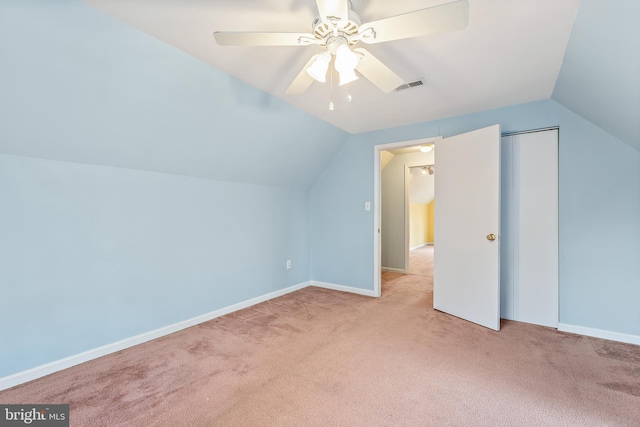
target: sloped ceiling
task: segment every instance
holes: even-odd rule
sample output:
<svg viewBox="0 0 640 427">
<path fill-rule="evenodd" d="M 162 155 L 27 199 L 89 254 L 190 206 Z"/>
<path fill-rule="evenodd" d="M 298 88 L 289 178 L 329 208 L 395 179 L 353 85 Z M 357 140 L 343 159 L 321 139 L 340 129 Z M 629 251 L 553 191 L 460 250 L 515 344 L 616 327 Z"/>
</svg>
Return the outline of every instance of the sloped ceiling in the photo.
<svg viewBox="0 0 640 427">
<path fill-rule="evenodd" d="M 640 2 L 633 0 L 584 0 L 578 14 L 578 0 L 471 0 L 470 28 L 441 36 L 377 46 L 376 55 L 397 65 L 403 78 L 426 77 L 426 86 L 414 91 L 383 96 L 361 78 L 353 87 L 354 103 L 330 113 L 326 109 L 327 94 L 322 85 L 295 100 L 281 95 L 307 54 L 296 49 L 219 48 L 210 35 L 214 29 L 266 29 L 298 31 L 300 15 L 305 23 L 313 18 L 315 5 L 311 0 L 276 1 L 142 0 L 85 0 L 102 8 L 122 10 L 125 24 L 77 0 L 0 1 L 0 115 L 0 153 L 14 154 L 156 171 L 207 178 L 307 189 L 350 135 L 328 123 L 353 131 L 391 127 L 536 99 L 552 98 L 640 151 L 640 83 Z M 354 0 L 352 5 L 368 20 L 442 3 L 434 1 L 391 2 Z M 130 26 L 137 18 L 149 34 L 166 25 L 170 33 L 180 36 L 169 44 L 187 43 L 187 54 Z M 249 85 L 227 73 L 236 70 Z M 569 35 L 576 12 L 578 16 L 569 41 Z M 139 10 L 138 14 L 123 13 L 131 8 Z M 198 40 L 190 49 L 189 40 Z"/>
<path fill-rule="evenodd" d="M 421 168 L 411 168 L 409 187 L 409 199 L 412 203 L 427 204 L 431 203 L 434 199 L 434 176 L 429 174 L 421 174 Z"/>
<path fill-rule="evenodd" d="M 317 10 L 315 0 L 82 0 L 87 3 L 246 82 L 314 115 L 350 133 L 360 133 L 550 98 L 560 69 L 566 45 L 579 5 L 579 0 L 470 0 L 469 25 L 463 30 L 366 46 L 369 50 L 408 82 L 422 77 L 426 84 L 416 89 L 384 94 L 363 78 L 351 85 L 352 103 L 345 102 L 347 88 L 334 88 L 335 111 L 329 111 L 330 84 L 314 83 L 304 95 L 292 96 L 283 94 L 289 84 L 319 48 L 314 46 L 298 47 L 238 47 L 218 46 L 211 35 L 215 31 L 262 31 L 309 32 Z M 352 0 L 352 9 L 366 22 L 446 3 L 448 0 L 410 0 L 393 2 L 382 0 Z"/>
<path fill-rule="evenodd" d="M 76 0 L 0 1 L 0 153 L 161 172 L 211 179 L 259 184 L 307 190 L 348 138 L 347 133 L 295 107 L 204 63 L 181 51 L 116 20 Z"/>
<path fill-rule="evenodd" d="M 634 148 L 640 151 L 640 0 L 583 0 L 572 31 L 563 63 L 552 98 Z"/>
</svg>

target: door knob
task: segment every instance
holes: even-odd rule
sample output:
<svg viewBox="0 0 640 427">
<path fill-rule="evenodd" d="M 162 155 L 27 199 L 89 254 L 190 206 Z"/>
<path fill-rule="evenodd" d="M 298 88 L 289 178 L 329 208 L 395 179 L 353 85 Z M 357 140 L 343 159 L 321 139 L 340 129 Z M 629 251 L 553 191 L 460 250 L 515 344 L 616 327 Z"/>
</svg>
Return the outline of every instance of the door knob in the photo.
<svg viewBox="0 0 640 427">
<path fill-rule="evenodd" d="M 486 237 L 487 240 L 491 241 L 495 241 L 496 239 L 496 235 L 494 234 L 488 234 Z"/>
</svg>

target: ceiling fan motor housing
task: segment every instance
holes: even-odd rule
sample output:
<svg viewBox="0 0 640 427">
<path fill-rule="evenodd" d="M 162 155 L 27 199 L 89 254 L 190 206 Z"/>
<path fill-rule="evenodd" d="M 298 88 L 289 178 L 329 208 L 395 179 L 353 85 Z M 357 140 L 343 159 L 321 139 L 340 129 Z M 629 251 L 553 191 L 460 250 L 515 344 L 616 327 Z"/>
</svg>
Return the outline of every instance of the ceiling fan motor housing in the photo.
<svg viewBox="0 0 640 427">
<path fill-rule="evenodd" d="M 360 40 L 354 36 L 358 35 L 358 30 L 361 24 L 361 20 L 358 14 L 349 9 L 348 13 L 349 19 L 347 24 L 342 28 L 337 29 L 338 36 L 334 36 L 334 28 L 330 25 L 322 21 L 319 17 L 315 18 L 312 24 L 313 31 L 312 32 L 316 39 L 322 40 L 321 45 L 328 45 L 336 38 L 342 38 L 350 45 L 354 45 Z"/>
<path fill-rule="evenodd" d="M 336 52 L 339 46 L 344 45 L 349 45 L 349 40 L 345 37 L 341 35 L 337 36 L 339 37 L 334 37 L 332 36 L 327 39 L 326 43 L 327 51 L 333 55 L 336 55 Z"/>
</svg>

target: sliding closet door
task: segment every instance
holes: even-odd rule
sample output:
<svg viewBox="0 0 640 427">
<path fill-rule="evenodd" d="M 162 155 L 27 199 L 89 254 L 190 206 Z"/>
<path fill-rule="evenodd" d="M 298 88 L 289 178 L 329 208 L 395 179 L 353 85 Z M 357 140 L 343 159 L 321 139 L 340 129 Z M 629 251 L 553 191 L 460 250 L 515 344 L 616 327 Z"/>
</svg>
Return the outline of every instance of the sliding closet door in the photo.
<svg viewBox="0 0 640 427">
<path fill-rule="evenodd" d="M 558 130 L 554 129 L 508 136 L 503 138 L 503 199 L 502 208 L 503 250 L 501 262 L 501 312 L 503 318 L 553 327 L 557 327 L 558 321 Z"/>
</svg>

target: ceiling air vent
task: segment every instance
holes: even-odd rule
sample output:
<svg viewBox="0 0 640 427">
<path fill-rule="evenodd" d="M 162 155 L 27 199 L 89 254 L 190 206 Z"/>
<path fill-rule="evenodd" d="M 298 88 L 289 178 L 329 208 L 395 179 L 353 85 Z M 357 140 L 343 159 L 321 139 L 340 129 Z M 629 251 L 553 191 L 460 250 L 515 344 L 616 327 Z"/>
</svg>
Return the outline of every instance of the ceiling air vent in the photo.
<svg viewBox="0 0 640 427">
<path fill-rule="evenodd" d="M 394 90 L 397 92 L 403 90 L 420 86 L 424 84 L 423 80 L 421 79 L 401 85 Z"/>
</svg>

